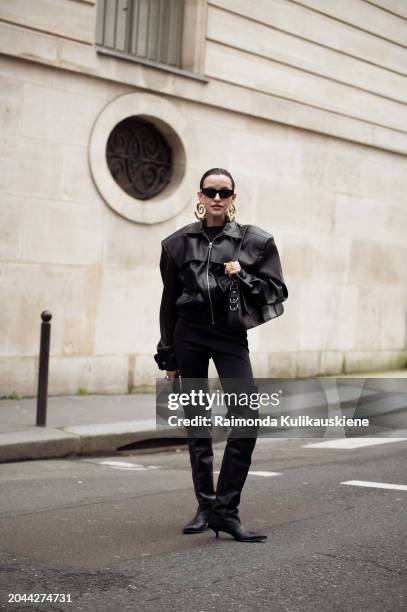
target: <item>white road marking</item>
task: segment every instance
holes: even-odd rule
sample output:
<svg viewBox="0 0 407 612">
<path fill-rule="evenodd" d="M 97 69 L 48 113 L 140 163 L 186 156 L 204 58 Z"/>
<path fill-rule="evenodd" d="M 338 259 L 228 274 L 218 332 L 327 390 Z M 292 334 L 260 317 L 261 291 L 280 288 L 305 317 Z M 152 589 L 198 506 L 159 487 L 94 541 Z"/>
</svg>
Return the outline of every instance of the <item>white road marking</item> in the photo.
<svg viewBox="0 0 407 612">
<path fill-rule="evenodd" d="M 268 477 L 282 475 L 282 473 L 275 472 L 269 471 L 249 471 L 249 475 L 253 475 L 257 476 Z"/>
<path fill-rule="evenodd" d="M 101 465 L 105 465 L 114 469 L 128 470 L 137 471 L 145 471 L 159 469 L 163 466 L 155 466 L 153 465 L 145 466 L 141 464 L 137 464 L 128 462 L 116 461 L 111 461 L 106 460 L 97 462 Z"/>
<path fill-rule="evenodd" d="M 407 485 L 403 485 L 387 483 L 372 482 L 368 481 L 351 480 L 349 481 L 341 482 L 340 484 L 357 486 L 368 487 L 378 488 L 385 489 L 400 490 L 407 491 Z"/>
<path fill-rule="evenodd" d="M 269 471 L 249 471 L 249 476 L 252 475 L 265 477 L 278 476 L 283 474 L 281 473 Z M 220 472 L 221 471 L 218 470 L 214 471 L 215 474 L 219 474 Z"/>
<path fill-rule="evenodd" d="M 330 440 L 326 440 L 322 442 L 315 443 L 311 443 L 303 445 L 304 448 L 317 448 L 340 449 L 353 449 L 370 446 L 402 441 L 406 441 L 407 438 L 377 438 L 353 437 L 351 438 L 343 438 Z"/>
<path fill-rule="evenodd" d="M 132 467 L 138 464 L 134 464 L 129 462 L 117 461 L 102 460 L 97 462 L 100 464 L 115 466 L 128 467 Z"/>
</svg>

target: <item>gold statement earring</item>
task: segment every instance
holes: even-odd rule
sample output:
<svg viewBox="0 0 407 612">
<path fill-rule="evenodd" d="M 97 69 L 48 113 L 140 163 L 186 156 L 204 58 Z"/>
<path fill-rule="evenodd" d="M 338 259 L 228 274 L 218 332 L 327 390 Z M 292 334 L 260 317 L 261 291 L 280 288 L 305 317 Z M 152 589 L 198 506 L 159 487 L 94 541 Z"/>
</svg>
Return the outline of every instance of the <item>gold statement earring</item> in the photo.
<svg viewBox="0 0 407 612">
<path fill-rule="evenodd" d="M 233 202 L 227 211 L 226 215 L 228 219 L 229 222 L 231 222 L 235 219 L 236 209 Z"/>
<path fill-rule="evenodd" d="M 202 220 L 204 219 L 206 215 L 206 211 L 204 205 L 200 202 L 199 201 L 196 205 L 196 209 L 194 212 L 195 216 L 198 220 Z"/>
</svg>

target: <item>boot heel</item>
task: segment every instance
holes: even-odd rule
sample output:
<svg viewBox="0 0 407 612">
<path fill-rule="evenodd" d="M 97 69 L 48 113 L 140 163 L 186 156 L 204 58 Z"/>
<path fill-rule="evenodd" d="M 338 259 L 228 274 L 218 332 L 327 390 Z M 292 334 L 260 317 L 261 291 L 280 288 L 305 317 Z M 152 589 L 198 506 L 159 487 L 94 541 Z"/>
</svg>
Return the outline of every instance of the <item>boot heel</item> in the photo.
<svg viewBox="0 0 407 612">
<path fill-rule="evenodd" d="M 245 542 L 262 542 L 267 539 L 267 535 L 262 533 L 246 530 L 241 524 L 238 516 L 230 517 L 225 517 L 215 523 L 210 521 L 208 526 L 215 532 L 217 539 L 220 530 L 232 536 L 236 541 Z"/>
</svg>

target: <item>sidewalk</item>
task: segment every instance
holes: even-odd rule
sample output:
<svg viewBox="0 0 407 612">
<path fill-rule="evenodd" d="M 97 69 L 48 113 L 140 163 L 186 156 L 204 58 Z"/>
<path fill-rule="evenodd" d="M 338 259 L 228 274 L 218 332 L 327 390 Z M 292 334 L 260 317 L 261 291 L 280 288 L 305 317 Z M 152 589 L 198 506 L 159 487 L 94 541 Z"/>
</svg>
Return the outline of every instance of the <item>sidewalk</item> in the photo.
<svg viewBox="0 0 407 612">
<path fill-rule="evenodd" d="M 36 398 L 13 400 L 0 400 L 0 462 L 28 459 L 58 458 L 67 456 L 114 452 L 120 447 L 143 440 L 156 438 L 155 401 L 155 394 L 134 394 L 130 395 L 102 395 L 49 397 L 47 411 L 47 427 L 35 427 L 36 415 Z"/>
<path fill-rule="evenodd" d="M 48 403 L 46 427 L 35 427 L 36 413 L 36 398 L 13 400 L 0 400 L 0 462 L 31 459 L 59 458 L 68 456 L 104 453 L 114 453 L 121 447 L 141 441 L 159 439 L 156 429 L 155 406 L 155 394 L 134 394 L 130 395 L 102 395 L 49 397 Z M 407 370 L 342 375 L 337 378 L 407 378 Z"/>
</svg>

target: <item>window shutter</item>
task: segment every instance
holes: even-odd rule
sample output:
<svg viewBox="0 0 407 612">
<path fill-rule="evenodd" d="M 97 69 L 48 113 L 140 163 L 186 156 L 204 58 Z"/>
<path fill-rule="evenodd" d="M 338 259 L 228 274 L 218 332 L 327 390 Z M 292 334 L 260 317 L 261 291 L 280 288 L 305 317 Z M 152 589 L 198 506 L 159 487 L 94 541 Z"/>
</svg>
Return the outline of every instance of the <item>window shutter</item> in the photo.
<svg viewBox="0 0 407 612">
<path fill-rule="evenodd" d="M 181 66 L 182 27 L 184 7 L 184 0 L 98 0 L 97 9 L 96 43 L 105 47 L 130 54 L 147 60 L 160 62 L 179 67 Z"/>
</svg>

